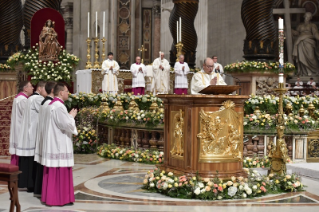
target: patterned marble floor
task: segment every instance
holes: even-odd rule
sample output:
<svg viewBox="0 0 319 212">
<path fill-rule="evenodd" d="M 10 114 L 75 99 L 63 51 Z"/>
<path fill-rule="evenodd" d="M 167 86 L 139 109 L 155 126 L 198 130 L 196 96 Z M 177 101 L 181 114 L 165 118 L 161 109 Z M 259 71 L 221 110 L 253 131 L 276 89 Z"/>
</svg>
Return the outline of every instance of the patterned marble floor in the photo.
<svg viewBox="0 0 319 212">
<path fill-rule="evenodd" d="M 274 210 L 284 212 L 307 210 L 306 212 L 319 211 L 319 180 L 304 177 L 302 182 L 308 186 L 305 192 L 274 195 L 270 195 L 257 199 L 222 201 L 210 201 L 188 200 L 170 198 L 156 193 L 148 193 L 141 189 L 143 178 L 146 172 L 154 167 L 150 165 L 146 165 L 134 163 L 123 162 L 115 160 L 107 160 L 99 158 L 94 155 L 77 155 L 75 159 L 76 164 L 73 170 L 76 202 L 73 206 L 55 207 L 48 207 L 42 204 L 39 199 L 23 190 L 19 190 L 19 197 L 22 211 L 29 212 L 99 212 L 106 211 L 110 212 L 129 211 L 160 211 L 164 212 L 169 211 L 198 211 L 202 212 L 215 210 L 216 211 L 256 211 L 260 212 Z M 9 194 L 5 183 L 0 182 L 0 212 L 9 210 Z M 0 158 L 1 162 L 9 162 L 8 158 Z"/>
</svg>

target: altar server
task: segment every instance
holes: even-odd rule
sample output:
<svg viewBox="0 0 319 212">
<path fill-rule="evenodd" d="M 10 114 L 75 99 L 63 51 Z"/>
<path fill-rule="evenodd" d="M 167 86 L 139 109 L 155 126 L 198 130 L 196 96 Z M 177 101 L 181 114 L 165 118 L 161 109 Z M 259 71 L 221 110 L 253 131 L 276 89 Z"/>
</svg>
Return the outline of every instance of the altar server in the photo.
<svg viewBox="0 0 319 212">
<path fill-rule="evenodd" d="M 184 63 L 184 55 L 180 55 L 179 58 L 179 62 L 176 62 L 174 67 L 175 77 L 175 84 L 174 93 L 179 95 L 184 94 L 186 95 L 188 91 L 188 85 L 187 74 L 188 74 L 190 70 L 188 65 L 185 61 Z"/>
<path fill-rule="evenodd" d="M 61 83 L 58 83 L 54 88 L 54 98 L 45 110 L 46 116 L 50 116 L 46 120 L 44 125 L 46 126 L 47 130 L 46 136 L 44 136 L 44 140 L 42 154 L 42 163 L 44 167 L 41 201 L 50 206 L 60 206 L 68 204 L 72 204 L 75 200 L 73 183 L 72 168 L 74 166 L 73 147 L 73 135 L 71 134 L 78 135 L 74 118 L 77 113 L 77 109 L 72 109 L 69 114 L 64 104 L 64 103 L 68 98 L 69 91 L 65 85 Z"/>
<path fill-rule="evenodd" d="M 19 158 L 16 154 L 16 149 L 21 131 L 22 122 L 22 118 L 24 113 L 27 102 L 28 97 L 32 94 L 34 89 L 30 82 L 26 81 L 25 82 L 21 82 L 19 85 L 19 92 L 15 97 L 14 101 L 13 101 L 11 118 L 10 133 L 10 137 L 9 141 L 10 145 L 9 147 L 9 151 L 11 155 L 11 164 L 19 166 Z"/>
<path fill-rule="evenodd" d="M 158 94 L 168 94 L 168 93 L 170 89 L 170 65 L 168 61 L 164 58 L 164 52 L 160 52 L 160 57 L 155 59 L 153 63 L 153 76 L 152 91 L 155 95 Z"/>
<path fill-rule="evenodd" d="M 226 85 L 223 78 L 219 73 L 213 72 L 214 68 L 214 61 L 210 58 L 206 58 L 204 61 L 203 67 L 202 70 L 193 75 L 193 77 L 191 83 L 191 93 L 194 94 L 199 94 L 198 92 L 210 85 Z"/>
<path fill-rule="evenodd" d="M 213 72 L 218 73 L 223 77 L 224 81 L 225 81 L 226 74 L 225 76 L 223 66 L 219 63 L 218 62 L 218 57 L 214 55 L 213 57 L 212 55 L 212 57 L 214 64 L 214 68 Z"/>
<path fill-rule="evenodd" d="M 23 114 L 21 131 L 16 149 L 16 153 L 19 157 L 19 170 L 23 172 L 19 175 L 18 188 L 27 188 L 29 192 L 33 192 L 34 187 L 35 175 L 35 171 L 36 163 L 34 162 L 35 142 L 37 132 L 38 118 L 39 111 L 41 103 L 46 95 L 45 86 L 45 82 L 41 81 L 37 84 L 36 92 L 28 98 L 24 114 Z"/>
<path fill-rule="evenodd" d="M 104 78 L 102 82 L 102 90 L 104 93 L 108 93 L 115 94 L 118 92 L 118 84 L 117 77 L 119 74 L 119 70 L 120 68 L 118 64 L 114 59 L 113 61 L 113 54 L 114 53 L 110 52 L 108 54 L 108 59 L 103 62 L 102 66 L 102 70 L 101 72 L 103 76 L 104 74 Z"/>
<path fill-rule="evenodd" d="M 140 63 L 141 59 L 138 55 L 136 58 L 136 63 L 132 64 L 130 68 L 130 70 L 132 73 L 132 91 L 134 95 L 144 95 L 145 93 L 145 78 L 144 78 L 146 74 L 146 68 L 144 64 Z"/>
<path fill-rule="evenodd" d="M 43 167 L 41 159 L 43 159 L 42 158 L 43 136 L 47 134 L 47 127 L 45 124 L 45 120 L 47 117 L 45 113 L 45 110 L 49 104 L 53 99 L 54 96 L 53 91 L 56 84 L 56 82 L 51 81 L 46 83 L 45 88 L 46 91 L 48 95 L 45 98 L 41 103 L 41 105 L 39 111 L 39 118 L 37 132 L 34 159 L 37 162 L 36 173 L 34 191 L 34 196 L 38 196 L 37 197 L 41 196 L 42 189 L 43 171 Z"/>
</svg>

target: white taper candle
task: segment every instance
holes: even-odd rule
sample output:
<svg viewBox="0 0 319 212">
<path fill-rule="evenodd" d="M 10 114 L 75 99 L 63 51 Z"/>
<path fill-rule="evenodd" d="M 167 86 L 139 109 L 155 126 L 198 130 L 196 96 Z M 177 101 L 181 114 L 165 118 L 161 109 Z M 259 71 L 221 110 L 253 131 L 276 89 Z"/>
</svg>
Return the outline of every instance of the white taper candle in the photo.
<svg viewBox="0 0 319 212">
<path fill-rule="evenodd" d="M 284 25 L 283 20 L 284 19 L 280 18 L 278 20 L 278 29 L 284 29 Z"/>
<path fill-rule="evenodd" d="M 176 24 L 177 28 L 177 34 L 176 41 L 178 44 L 179 40 L 179 28 L 178 30 L 179 26 L 178 21 L 177 22 L 177 26 Z"/>
<path fill-rule="evenodd" d="M 182 28 L 182 24 L 181 17 L 179 17 L 179 26 L 180 24 L 179 29 L 180 31 L 179 34 L 180 37 L 179 38 L 180 43 L 182 41 L 181 38 L 182 37 L 181 34 Z"/>
<path fill-rule="evenodd" d="M 88 12 L 88 37 L 89 39 L 90 31 L 90 12 Z"/>
<path fill-rule="evenodd" d="M 105 10 L 103 13 L 103 39 L 105 36 Z"/>
<path fill-rule="evenodd" d="M 98 27 L 97 20 L 97 14 L 98 14 L 96 10 L 96 30 L 95 35 L 97 38 L 97 25 Z"/>
</svg>

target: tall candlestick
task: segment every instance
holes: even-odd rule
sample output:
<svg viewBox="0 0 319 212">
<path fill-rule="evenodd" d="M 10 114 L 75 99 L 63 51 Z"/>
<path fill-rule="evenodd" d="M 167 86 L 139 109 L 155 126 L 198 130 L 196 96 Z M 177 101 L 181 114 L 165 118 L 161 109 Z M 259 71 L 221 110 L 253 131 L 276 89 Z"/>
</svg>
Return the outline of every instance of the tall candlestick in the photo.
<svg viewBox="0 0 319 212">
<path fill-rule="evenodd" d="M 283 73 L 280 73 L 279 76 L 279 83 L 284 83 L 284 77 Z"/>
<path fill-rule="evenodd" d="M 96 28 L 95 37 L 97 37 L 97 24 L 98 26 L 97 21 L 97 10 L 96 12 Z"/>
<path fill-rule="evenodd" d="M 105 36 L 105 10 L 103 13 L 103 39 Z"/>
<path fill-rule="evenodd" d="M 89 34 L 90 31 L 90 12 L 88 12 L 88 39 L 89 37 L 90 32 Z"/>
<path fill-rule="evenodd" d="M 180 23 L 179 30 L 180 30 L 179 34 L 180 38 L 179 36 L 179 42 L 181 42 L 181 36 L 182 38 L 181 33 L 182 27 L 181 22 L 182 24 L 181 17 L 179 17 L 179 25 Z"/>
<path fill-rule="evenodd" d="M 179 41 L 179 25 L 177 20 L 177 26 L 176 24 L 177 28 L 177 32 L 176 43 L 180 42 Z"/>
</svg>

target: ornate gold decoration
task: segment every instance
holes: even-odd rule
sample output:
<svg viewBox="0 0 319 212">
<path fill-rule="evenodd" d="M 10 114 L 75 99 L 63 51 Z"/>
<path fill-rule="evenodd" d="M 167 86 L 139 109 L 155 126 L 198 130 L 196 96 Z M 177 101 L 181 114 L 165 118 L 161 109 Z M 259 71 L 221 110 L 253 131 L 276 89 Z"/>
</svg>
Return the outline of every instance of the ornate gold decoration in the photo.
<svg viewBox="0 0 319 212">
<path fill-rule="evenodd" d="M 177 50 L 176 58 L 176 62 L 180 61 L 179 60 L 179 56 L 183 54 L 182 50 L 184 45 L 182 44 L 184 43 L 180 42 L 175 45 Z"/>
<path fill-rule="evenodd" d="M 284 123 L 283 102 L 283 94 L 287 92 L 287 89 L 284 88 L 284 83 L 279 83 L 279 88 L 275 89 L 274 89 L 278 94 L 279 92 L 279 101 L 278 114 L 276 122 L 277 136 L 276 145 L 273 144 L 269 153 L 269 157 L 271 161 L 271 173 L 284 174 L 286 173 L 286 163 L 288 158 L 289 158 L 285 140 L 284 139 L 284 130 L 285 128 Z"/>
<path fill-rule="evenodd" d="M 89 38 L 86 39 L 87 45 L 87 58 L 86 69 L 91 69 L 92 67 L 91 60 L 90 62 L 91 57 L 90 52 L 90 47 L 91 39 Z"/>
<path fill-rule="evenodd" d="M 142 45 L 141 48 L 138 49 L 138 52 L 139 50 L 142 54 L 141 64 L 142 63 L 144 63 L 145 54 L 145 50 L 146 51 L 148 50 L 144 48 L 144 45 Z"/>
<path fill-rule="evenodd" d="M 314 117 L 315 105 L 314 107 L 313 103 L 311 103 L 308 105 L 308 109 L 307 107 L 310 116 L 313 118 L 316 118 Z"/>
<path fill-rule="evenodd" d="M 108 103 L 109 102 L 101 102 L 100 110 L 105 113 L 108 113 L 110 110 Z"/>
<path fill-rule="evenodd" d="M 126 52 L 122 52 L 121 54 L 120 52 L 119 58 L 119 62 L 122 64 L 124 64 L 128 62 L 129 60 L 129 56 Z"/>
<path fill-rule="evenodd" d="M 95 48 L 95 57 L 94 68 L 96 69 L 100 69 L 100 65 L 98 61 L 99 54 L 97 53 L 99 52 L 98 47 L 98 43 L 99 39 L 98 38 L 94 38 Z"/>
<path fill-rule="evenodd" d="M 301 107 L 298 112 L 299 112 L 299 116 L 302 116 L 300 117 L 304 116 L 305 111 L 303 105 L 301 105 Z"/>
<path fill-rule="evenodd" d="M 153 101 L 149 109 L 154 112 L 156 112 L 158 109 L 158 103 L 157 105 L 156 101 Z"/>
<path fill-rule="evenodd" d="M 262 113 L 261 112 L 259 108 L 259 106 L 256 106 L 254 111 L 254 115 L 258 116 Z"/>
<path fill-rule="evenodd" d="M 308 134 L 307 141 L 307 154 L 306 161 L 309 162 L 319 162 L 319 129 L 316 129 L 316 130 Z"/>
<path fill-rule="evenodd" d="M 139 108 L 138 104 L 135 102 L 135 99 L 131 98 L 131 100 L 129 104 L 129 110 L 136 111 L 134 112 L 139 112 L 140 111 Z"/>
<path fill-rule="evenodd" d="M 165 109 L 164 111 L 164 107 L 162 103 L 159 107 L 158 111 L 161 113 L 164 113 Z"/>
<path fill-rule="evenodd" d="M 124 111 L 124 109 L 122 103 L 120 99 L 120 97 L 118 97 L 116 102 L 113 108 L 114 109 L 120 111 Z"/>
<path fill-rule="evenodd" d="M 119 29 L 121 33 L 126 34 L 130 27 L 127 23 L 126 19 L 125 21 L 124 19 L 119 26 Z"/>
<path fill-rule="evenodd" d="M 170 151 L 171 155 L 176 157 L 178 158 L 183 157 L 184 153 L 184 113 L 181 109 L 178 111 L 173 111 L 172 110 L 171 115 L 173 118 L 172 126 L 173 128 L 172 133 L 173 131 L 172 136 L 173 138 L 171 139 L 172 143 L 172 147 Z"/>
<path fill-rule="evenodd" d="M 285 108 L 286 113 L 287 115 L 292 114 L 292 111 L 293 107 L 291 103 L 289 102 L 288 102 Z"/>
<path fill-rule="evenodd" d="M 105 44 L 106 40 L 103 36 L 103 39 L 101 39 L 102 43 L 102 53 L 101 57 L 102 61 L 100 62 L 101 68 L 102 66 L 103 61 L 106 59 L 105 48 Z"/>
<path fill-rule="evenodd" d="M 238 113 L 234 110 L 235 104 L 229 100 L 224 102 L 218 111 L 214 112 L 206 112 L 202 109 L 200 112 L 200 133 L 196 136 L 200 139 L 199 146 L 200 144 L 199 153 L 199 162 L 215 162 L 242 161 L 243 157 L 242 151 L 243 147 L 243 129 L 242 125 L 243 115 Z"/>
<path fill-rule="evenodd" d="M 91 84 L 92 84 L 91 88 L 91 92 L 96 94 L 100 92 L 99 91 L 102 87 L 103 75 L 102 75 L 100 70 L 92 70 L 91 74 L 92 78 Z"/>
</svg>

